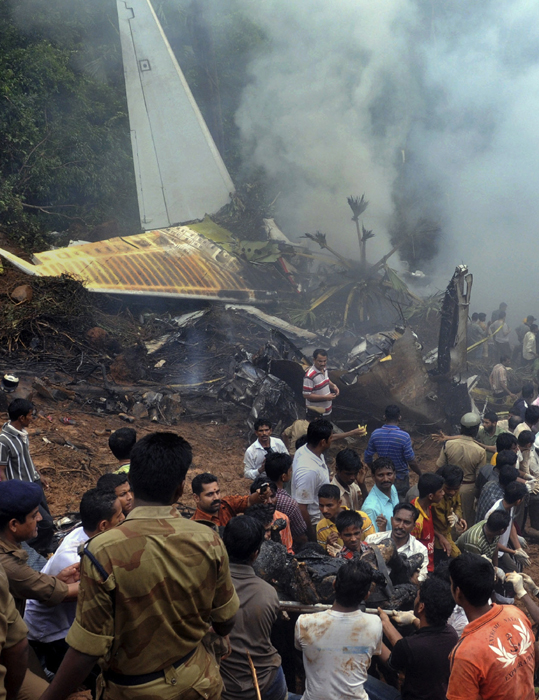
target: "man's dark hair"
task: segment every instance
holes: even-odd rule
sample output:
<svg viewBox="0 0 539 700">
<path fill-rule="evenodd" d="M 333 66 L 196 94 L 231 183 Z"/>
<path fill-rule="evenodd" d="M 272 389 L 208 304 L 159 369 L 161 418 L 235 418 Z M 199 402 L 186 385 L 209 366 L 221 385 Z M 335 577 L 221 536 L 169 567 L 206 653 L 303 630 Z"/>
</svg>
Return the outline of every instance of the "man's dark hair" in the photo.
<svg viewBox="0 0 539 700">
<path fill-rule="evenodd" d="M 318 499 L 322 498 L 340 501 L 341 497 L 341 493 L 339 487 L 335 485 L 329 484 L 324 484 L 318 491 Z"/>
<path fill-rule="evenodd" d="M 248 507 L 245 511 L 244 517 L 253 518 L 265 526 L 272 523 L 275 511 L 275 507 L 270 504 L 266 503 L 255 504 Z"/>
<path fill-rule="evenodd" d="M 259 429 L 260 427 L 265 426 L 269 427 L 271 431 L 273 426 L 270 420 L 262 417 L 257 419 L 254 423 L 253 427 L 255 431 Z"/>
<path fill-rule="evenodd" d="M 21 398 L 17 398 L 10 403 L 8 407 L 8 414 L 10 421 L 15 421 L 21 417 L 25 416 L 29 413 L 33 411 L 34 407 L 33 403 L 26 399 Z"/>
<path fill-rule="evenodd" d="M 513 466 L 517 463 L 518 459 L 517 453 L 513 450 L 509 449 L 510 450 L 503 450 L 497 453 L 496 458 L 496 465 L 495 465 L 498 470 L 505 466 Z"/>
<path fill-rule="evenodd" d="M 413 518 L 414 522 L 418 520 L 419 514 L 418 509 L 410 503 L 403 502 L 398 504 L 394 506 L 393 513 L 395 517 L 400 510 L 405 510 L 411 513 Z"/>
<path fill-rule="evenodd" d="M 96 488 L 105 491 L 115 491 L 115 489 L 125 483 L 129 483 L 129 475 L 123 472 L 118 474 L 114 473 L 108 473 L 101 476 L 98 480 L 96 484 Z"/>
<path fill-rule="evenodd" d="M 347 528 L 353 526 L 357 526 L 361 531 L 363 528 L 363 519 L 358 512 L 351 510 L 345 510 L 340 512 L 337 516 L 335 520 L 335 524 L 339 533 L 343 531 Z"/>
<path fill-rule="evenodd" d="M 506 450 L 510 450 L 514 445 L 518 444 L 518 440 L 512 433 L 505 432 L 498 435 L 496 439 L 496 451 L 499 453 Z"/>
<path fill-rule="evenodd" d="M 535 388 L 533 382 L 524 382 L 521 392 L 522 398 L 527 399 L 533 399 L 535 394 Z"/>
<path fill-rule="evenodd" d="M 322 440 L 329 440 L 333 431 L 333 427 L 330 421 L 323 419 L 317 419 L 309 423 L 307 434 L 307 444 L 311 447 L 317 447 Z"/>
<path fill-rule="evenodd" d="M 471 318 L 472 322 L 479 320 L 479 314 L 476 312 L 472 314 Z"/>
<path fill-rule="evenodd" d="M 452 489 L 457 488 L 460 486 L 463 480 L 464 472 L 460 466 L 448 464 L 437 469 L 436 474 L 442 477 L 445 485 Z"/>
<path fill-rule="evenodd" d="M 539 420 L 539 406 L 531 405 L 526 408 L 525 413 L 525 422 L 530 426 L 535 425 Z"/>
<path fill-rule="evenodd" d="M 527 490 L 525 484 L 515 481 L 513 481 L 506 486 L 504 490 L 504 500 L 509 504 L 514 504 L 525 497 L 527 493 Z"/>
<path fill-rule="evenodd" d="M 129 477 L 135 498 L 146 501 L 167 505 L 171 503 L 178 488 L 184 481 L 192 460 L 192 450 L 190 445 L 185 439 L 174 433 L 166 432 L 148 434 L 136 443 L 131 453 Z"/>
<path fill-rule="evenodd" d="M 511 483 L 515 481 L 518 477 L 519 473 L 518 469 L 513 466 L 509 464 L 504 464 L 499 471 L 499 482 L 500 486 L 504 489 Z"/>
<path fill-rule="evenodd" d="M 110 435 L 108 442 L 109 447 L 115 457 L 119 460 L 129 459 L 131 451 L 136 442 L 137 436 L 136 429 L 125 427 L 117 430 Z"/>
<path fill-rule="evenodd" d="M 378 470 L 385 469 L 391 469 L 392 471 L 396 471 L 395 466 L 392 460 L 388 457 L 380 457 L 374 460 L 370 466 L 372 474 L 375 475 Z"/>
<path fill-rule="evenodd" d="M 372 581 L 373 571 L 372 567 L 364 562 L 359 560 L 352 560 L 341 566 L 337 572 L 335 580 L 335 601 L 340 605 L 347 608 L 358 607 L 368 594 Z"/>
<path fill-rule="evenodd" d="M 445 626 L 455 607 L 455 602 L 452 596 L 450 585 L 438 577 L 429 577 L 421 583 L 419 591 L 419 601 L 424 604 L 424 611 L 428 624 L 433 627 L 441 627 Z"/>
<path fill-rule="evenodd" d="M 493 594 L 495 579 L 494 569 L 491 563 L 479 555 L 465 552 L 458 557 L 451 559 L 449 566 L 449 571 L 454 587 L 459 589 L 470 605 L 477 607 L 481 607 L 486 605 Z"/>
<path fill-rule="evenodd" d="M 486 411 L 483 417 L 491 422 L 497 422 L 498 420 L 498 415 L 493 411 Z"/>
<path fill-rule="evenodd" d="M 192 481 L 191 485 L 193 494 L 199 495 L 204 491 L 203 486 L 211 483 L 218 482 L 218 478 L 212 474 L 207 472 L 195 476 Z"/>
<path fill-rule="evenodd" d="M 228 553 L 231 562 L 239 564 L 246 564 L 254 553 L 261 549 L 265 536 L 265 532 L 263 524 L 257 519 L 245 515 L 232 518 L 227 524 L 223 533 L 223 541 Z"/>
<path fill-rule="evenodd" d="M 517 438 L 519 447 L 524 447 L 529 444 L 534 442 L 534 434 L 529 430 L 522 430 Z"/>
<path fill-rule="evenodd" d="M 515 415 L 511 415 L 508 420 L 508 429 L 514 431 L 519 424 L 523 422 L 520 416 Z"/>
<path fill-rule="evenodd" d="M 486 521 L 486 526 L 490 532 L 498 532 L 502 530 L 504 531 L 508 528 L 511 521 L 511 516 L 507 511 L 503 510 L 497 510 L 490 514 L 490 515 Z"/>
<path fill-rule="evenodd" d="M 446 559 L 441 561 L 436 565 L 434 569 L 428 576 L 440 579 L 450 585 L 451 581 L 449 573 L 449 567 L 450 559 Z"/>
<path fill-rule="evenodd" d="M 430 494 L 434 494 L 444 486 L 444 480 L 440 475 L 429 473 L 423 473 L 418 480 L 418 489 L 420 498 L 425 498 Z"/>
<path fill-rule="evenodd" d="M 282 476 L 287 474 L 292 464 L 292 457 L 286 453 L 274 452 L 267 454 L 265 461 L 265 471 L 269 480 L 276 482 L 280 480 Z"/>
<path fill-rule="evenodd" d="M 314 350 L 313 355 L 313 359 L 316 359 L 319 355 L 323 357 L 327 357 L 328 356 L 328 352 L 325 350 L 321 348 L 318 348 Z"/>
<path fill-rule="evenodd" d="M 250 493 L 252 494 L 254 493 L 265 484 L 269 486 L 272 492 L 272 495 L 275 495 L 277 491 L 277 487 L 275 483 L 266 477 L 259 475 L 252 483 L 250 486 Z"/>
<path fill-rule="evenodd" d="M 480 321 L 485 321 L 486 319 L 486 313 L 482 312 L 479 312 L 478 315 Z"/>
<path fill-rule="evenodd" d="M 90 533 L 95 531 L 102 520 L 110 521 L 116 512 L 115 505 L 117 498 L 114 490 L 105 490 L 96 487 L 84 493 L 80 503 L 80 514 L 82 527 L 85 531 Z"/>
<path fill-rule="evenodd" d="M 384 415 L 386 421 L 396 421 L 401 415 L 401 411 L 398 405 L 389 405 L 385 408 Z"/>
<path fill-rule="evenodd" d="M 296 451 L 306 444 L 307 444 L 308 438 L 307 439 L 307 434 L 301 436 L 297 439 L 295 443 L 295 447 Z"/>
<path fill-rule="evenodd" d="M 357 474 L 362 467 L 361 459 L 358 453 L 354 449 L 346 448 L 337 453 L 335 460 L 335 468 L 337 472 L 344 472 Z"/>
</svg>

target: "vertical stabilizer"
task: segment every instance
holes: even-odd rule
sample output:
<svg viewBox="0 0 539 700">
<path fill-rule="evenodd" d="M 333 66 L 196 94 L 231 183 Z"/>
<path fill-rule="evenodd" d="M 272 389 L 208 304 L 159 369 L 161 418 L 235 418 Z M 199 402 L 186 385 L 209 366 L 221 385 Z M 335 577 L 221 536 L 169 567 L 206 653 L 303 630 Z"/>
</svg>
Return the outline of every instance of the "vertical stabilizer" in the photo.
<svg viewBox="0 0 539 700">
<path fill-rule="evenodd" d="M 226 204 L 234 187 L 231 179 L 167 40 L 149 0 L 117 0 L 123 60 L 140 218 L 143 230 L 169 227 L 180 222 L 201 218 L 207 213 L 212 214 Z"/>
</svg>

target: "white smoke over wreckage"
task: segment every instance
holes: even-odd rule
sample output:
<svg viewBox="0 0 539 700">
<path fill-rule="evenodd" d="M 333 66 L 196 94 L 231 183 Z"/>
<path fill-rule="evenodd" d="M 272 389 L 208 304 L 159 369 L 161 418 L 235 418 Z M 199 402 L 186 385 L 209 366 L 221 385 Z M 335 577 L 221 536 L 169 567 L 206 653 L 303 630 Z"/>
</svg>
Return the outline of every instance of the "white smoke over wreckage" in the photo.
<svg viewBox="0 0 539 700">
<path fill-rule="evenodd" d="M 364 216 L 365 225 L 377 234 L 370 248 L 372 259 L 387 249 L 387 234 L 405 222 L 411 231 L 422 216 L 441 227 L 437 248 L 420 257 L 422 268 L 448 275 L 456 263 L 465 261 L 476 274 L 475 306 L 496 306 L 503 296 L 523 313 L 527 312 L 533 284 L 523 282 L 534 277 L 539 185 L 539 130 L 536 117 L 539 105 L 539 5 L 522 0 L 506 4 L 497 0 L 482 3 L 399 0 L 382 3 L 360 0 L 329 3 L 316 0 L 269 0 L 262 2 L 238 1 L 240 6 L 268 35 L 266 51 L 252 59 L 249 69 L 253 81 L 245 90 L 236 118 L 246 144 L 246 155 L 280 181 L 279 218 L 286 231 L 297 235 L 317 228 L 332 235 L 331 241 L 345 253 L 357 250 L 345 196 L 365 192 L 370 204 Z"/>
</svg>

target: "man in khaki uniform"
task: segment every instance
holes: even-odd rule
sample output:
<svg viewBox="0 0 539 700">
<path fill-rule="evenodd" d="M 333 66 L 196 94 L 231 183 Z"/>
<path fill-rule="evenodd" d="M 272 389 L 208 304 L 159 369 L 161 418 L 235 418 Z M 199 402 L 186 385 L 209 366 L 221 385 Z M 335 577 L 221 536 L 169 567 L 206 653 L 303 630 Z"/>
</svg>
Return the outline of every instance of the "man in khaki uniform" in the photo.
<svg viewBox="0 0 539 700">
<path fill-rule="evenodd" d="M 460 491 L 464 521 L 472 524 L 475 520 L 475 510 L 474 506 L 475 494 L 475 482 L 477 474 L 480 468 L 485 465 L 487 460 L 486 451 L 475 442 L 481 422 L 481 417 L 477 414 L 469 412 L 463 415 L 461 419 L 461 436 L 448 440 L 444 443 L 439 457 L 436 463 L 438 468 L 449 464 L 459 466 L 465 472 Z"/>
<path fill-rule="evenodd" d="M 28 554 L 20 544 L 35 537 L 41 516 L 39 506 L 42 495 L 41 487 L 35 483 L 13 480 L 0 482 L 0 562 L 8 578 L 10 591 L 20 614 L 24 615 L 25 603 L 27 599 L 35 599 L 49 606 L 54 606 L 60 603 L 76 600 L 78 592 L 79 565 L 68 566 L 55 576 L 37 572 L 27 564 Z"/>
<path fill-rule="evenodd" d="M 182 438 L 172 433 L 153 433 L 140 440 L 131 453 L 130 477 L 135 497 L 133 509 L 121 525 L 90 540 L 81 559 L 81 583 L 76 618 L 66 640 L 70 647 L 61 666 L 43 700 L 63 700 L 86 676 L 99 658 L 103 672 L 98 681 L 102 700 L 174 700 L 219 700 L 222 684 L 217 663 L 201 642 L 211 626 L 218 635 L 225 636 L 231 631 L 239 603 L 230 575 L 227 551 L 217 533 L 209 526 L 182 518 L 174 505 L 182 495 L 186 473 L 192 461 L 191 446 Z"/>
<path fill-rule="evenodd" d="M 8 581 L 5 573 L 0 565 L 0 651 L 1 655 L 0 668 L 0 700 L 5 700 L 8 696 L 12 698 L 17 696 L 27 672 L 28 658 L 27 628 L 16 608 L 14 600 L 9 591 Z"/>
</svg>

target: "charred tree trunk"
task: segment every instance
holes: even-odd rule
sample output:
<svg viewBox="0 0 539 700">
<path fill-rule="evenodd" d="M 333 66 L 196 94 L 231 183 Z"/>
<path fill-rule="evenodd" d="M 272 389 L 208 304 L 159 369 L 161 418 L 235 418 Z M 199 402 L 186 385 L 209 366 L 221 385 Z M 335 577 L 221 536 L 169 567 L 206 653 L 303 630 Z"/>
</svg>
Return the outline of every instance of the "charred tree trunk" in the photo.
<svg viewBox="0 0 539 700">
<path fill-rule="evenodd" d="M 469 304 L 473 279 L 466 266 L 458 266 L 447 288 L 442 305 L 438 351 L 438 375 L 444 375 L 464 370 L 466 366 L 466 336 Z"/>
</svg>

